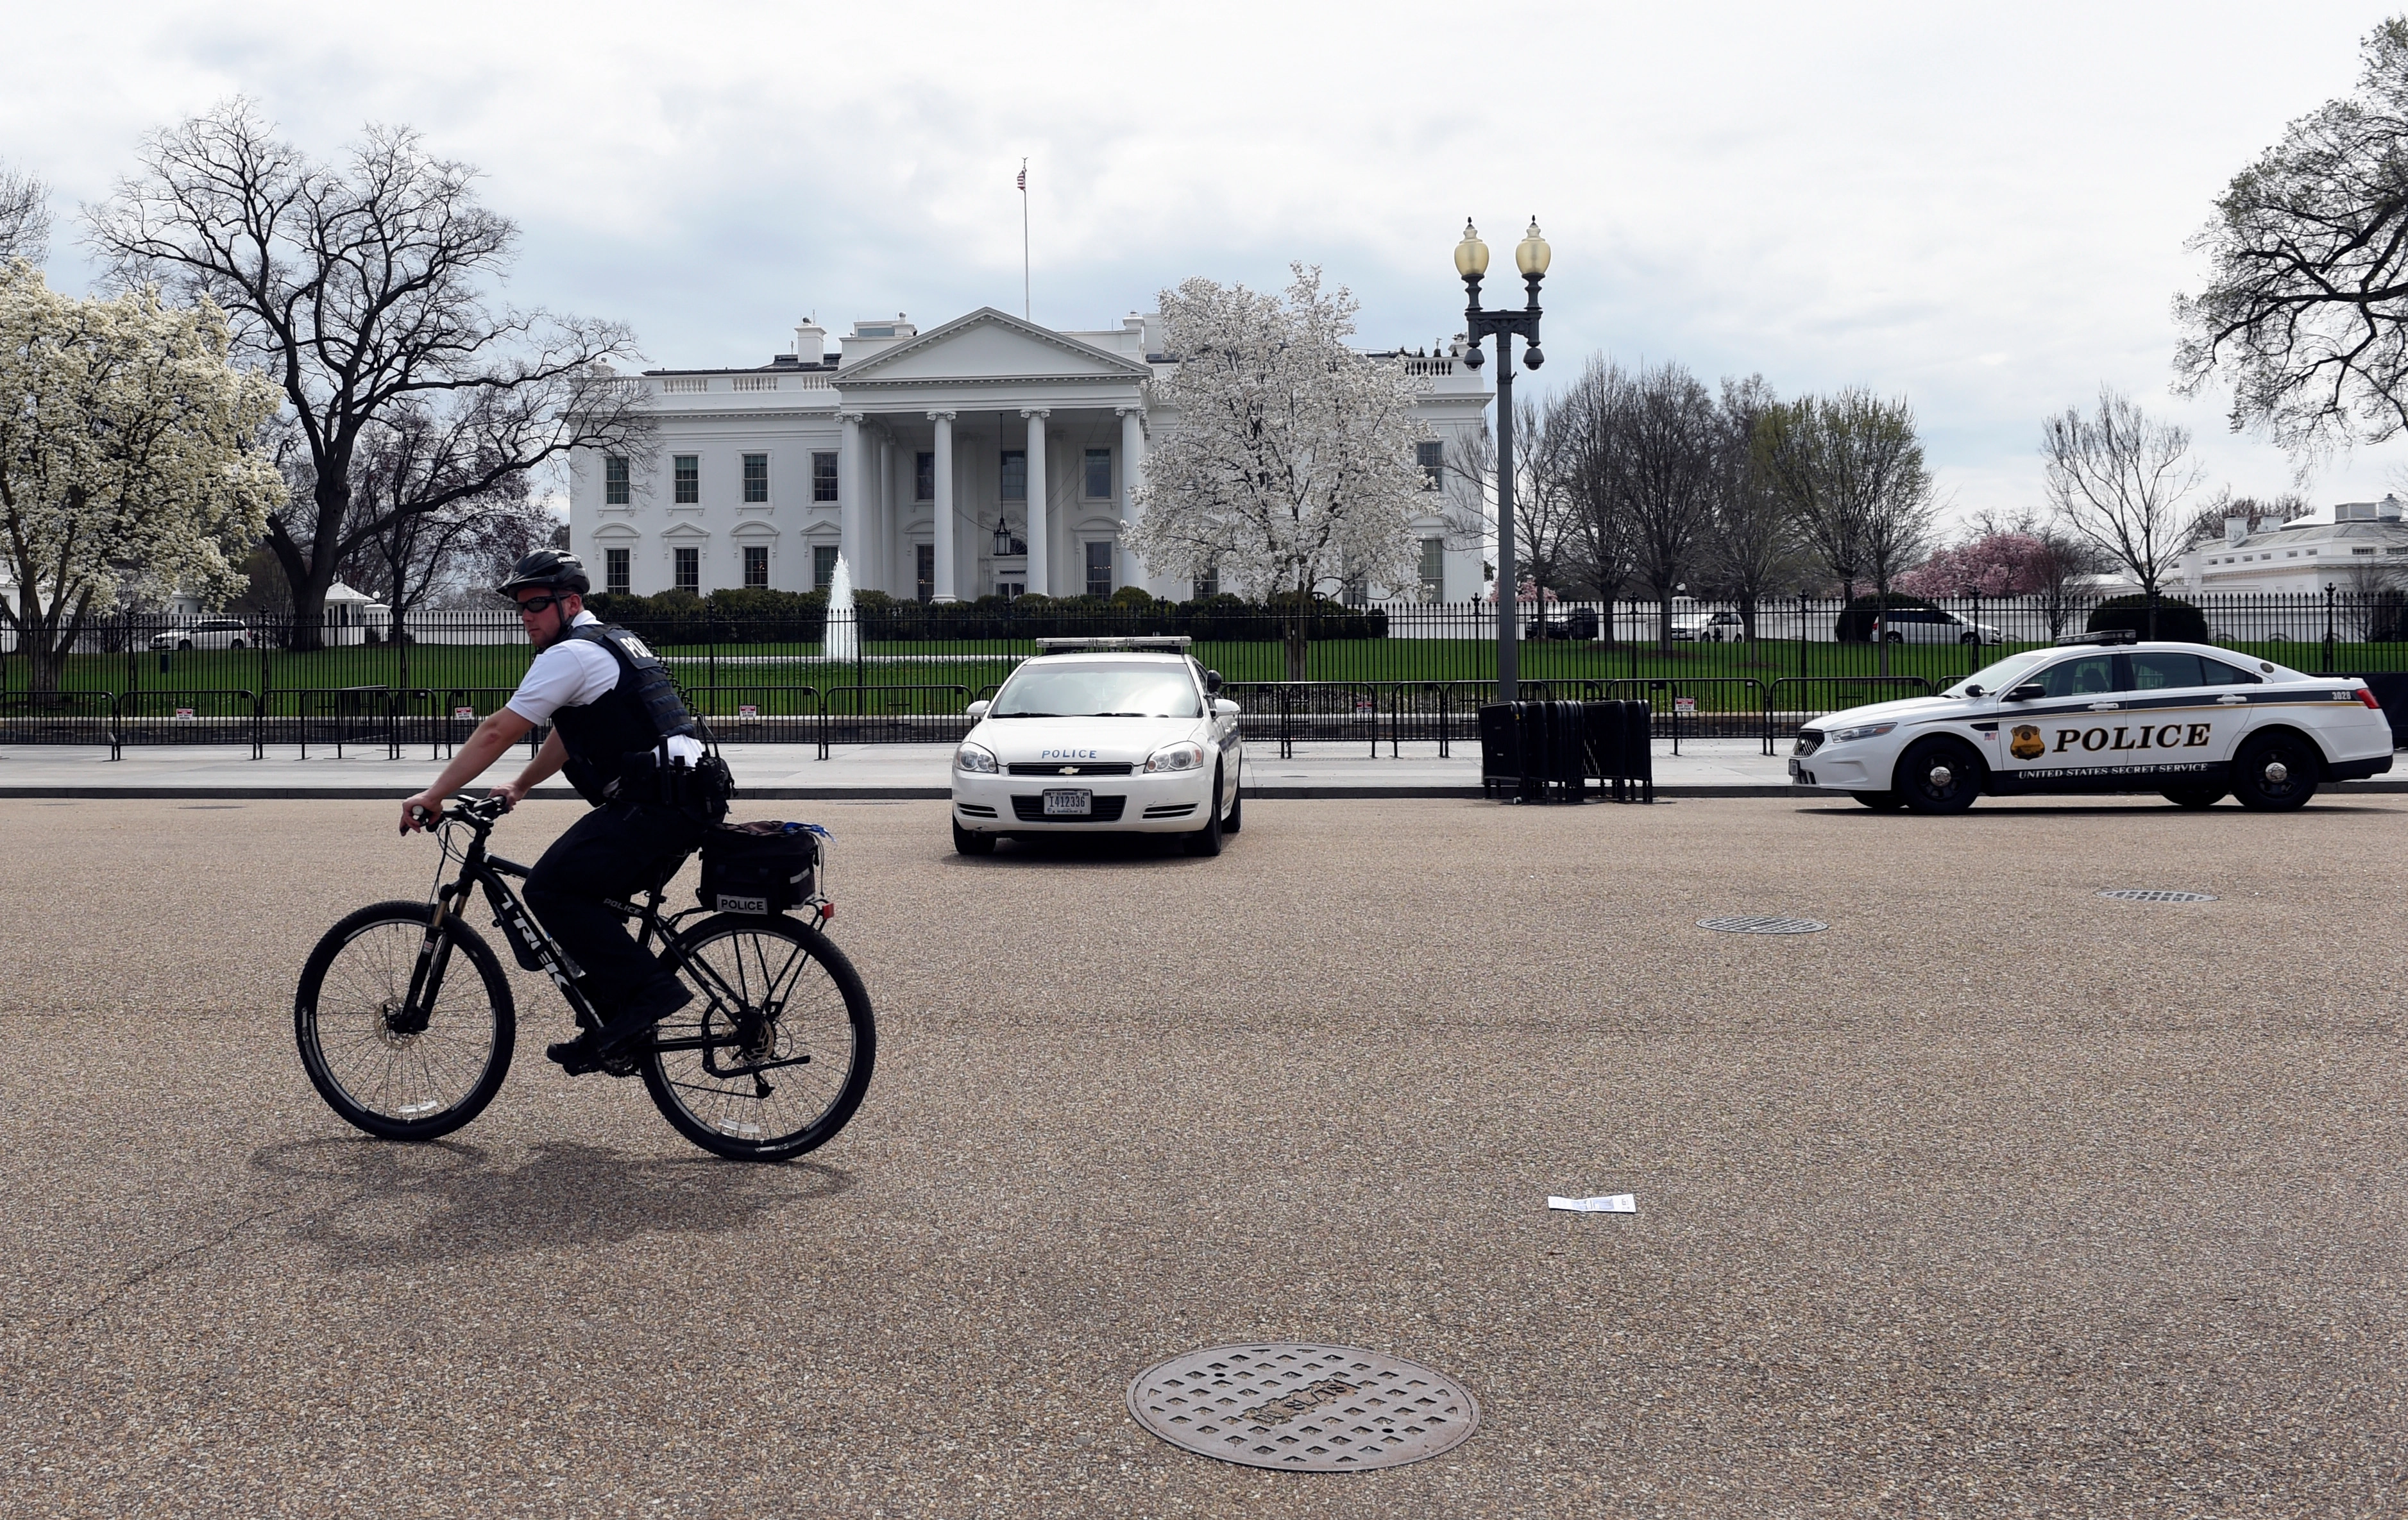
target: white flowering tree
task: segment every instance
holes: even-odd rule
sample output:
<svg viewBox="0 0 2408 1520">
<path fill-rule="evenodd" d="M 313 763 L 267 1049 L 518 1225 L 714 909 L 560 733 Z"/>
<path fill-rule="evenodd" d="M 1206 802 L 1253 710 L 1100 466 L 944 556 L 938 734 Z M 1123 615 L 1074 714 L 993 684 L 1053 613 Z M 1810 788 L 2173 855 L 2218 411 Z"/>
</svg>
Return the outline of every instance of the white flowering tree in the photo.
<svg viewBox="0 0 2408 1520">
<path fill-rule="evenodd" d="M 285 495 L 285 481 L 259 440 L 281 396 L 276 385 L 230 365 L 231 329 L 222 311 L 205 301 L 195 308 L 168 306 L 150 288 L 109 300 L 80 299 L 50 292 L 33 265 L 19 259 L 0 268 L 0 533 L 15 581 L 13 601 L 0 599 L 0 624 L 32 661 L 34 692 L 55 693 L 63 665 L 96 604 L 110 608 L 122 584 L 158 596 L 179 587 L 211 600 L 240 588 L 239 562 Z"/>
<path fill-rule="evenodd" d="M 1288 680 L 1307 680 L 1307 625 L 1315 596 L 1348 584 L 1401 583 L 1415 574 L 1414 518 L 1428 509 L 1414 446 L 1429 434 L 1413 410 L 1419 385 L 1396 366 L 1368 358 L 1348 346 L 1357 305 L 1344 288 L 1324 291 L 1319 269 L 1297 265 L 1283 298 L 1196 278 L 1161 295 L 1167 347 L 1179 362 L 1168 375 L 1153 382 L 1152 409 L 1167 423 L 1148 460 L 1130 548 L 1157 574 L 1221 577 L 1276 609 L 1282 620 Z"/>
</svg>

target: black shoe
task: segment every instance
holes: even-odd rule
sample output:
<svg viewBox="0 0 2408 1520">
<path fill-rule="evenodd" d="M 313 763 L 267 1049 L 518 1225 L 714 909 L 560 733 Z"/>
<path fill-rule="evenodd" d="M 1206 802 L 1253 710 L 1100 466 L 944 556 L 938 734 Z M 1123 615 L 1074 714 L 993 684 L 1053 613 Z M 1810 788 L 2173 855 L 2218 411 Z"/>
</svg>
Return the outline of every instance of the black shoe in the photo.
<svg viewBox="0 0 2408 1520">
<path fill-rule="evenodd" d="M 603 1054 L 592 1033 L 584 1033 L 572 1040 L 552 1043 L 546 1048 L 547 1057 L 563 1068 L 566 1073 L 572 1076 L 584 1074 L 601 1068 Z"/>
<path fill-rule="evenodd" d="M 625 1048 L 641 1040 L 653 1025 L 692 1000 L 692 992 L 681 983 L 671 982 L 635 1005 L 612 1016 L 600 1030 L 587 1029 L 575 1039 L 547 1046 L 547 1057 L 562 1066 L 566 1074 L 579 1075 L 600 1069 L 617 1077 L 635 1074 L 635 1051 Z"/>
</svg>

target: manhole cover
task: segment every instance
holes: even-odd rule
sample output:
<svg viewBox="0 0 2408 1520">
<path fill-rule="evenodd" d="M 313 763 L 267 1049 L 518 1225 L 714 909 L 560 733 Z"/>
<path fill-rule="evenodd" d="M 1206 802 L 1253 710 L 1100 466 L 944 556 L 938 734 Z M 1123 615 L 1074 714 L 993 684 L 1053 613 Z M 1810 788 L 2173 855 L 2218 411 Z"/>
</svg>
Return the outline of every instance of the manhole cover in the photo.
<svg viewBox="0 0 2408 1520">
<path fill-rule="evenodd" d="M 1779 935 L 1818 932 L 1827 929 L 1828 924 L 1810 919 L 1763 915 L 1728 915 L 1704 918 L 1696 922 L 1698 927 L 1718 932 Z"/>
<path fill-rule="evenodd" d="M 2111 889 L 2099 892 L 2097 896 L 2115 900 L 2147 902 L 2208 902 L 2217 900 L 2214 895 L 2196 892 L 2144 889 Z"/>
<path fill-rule="evenodd" d="M 1307 1471 L 1352 1471 L 1402 1465 L 1451 1450 L 1472 1434 L 1480 1416 L 1476 1400 L 1459 1384 L 1424 1365 L 1360 1349 L 1290 1343 L 1246 1343 L 1192 1352 L 1151 1368 L 1130 1384 L 1126 1405 L 1139 1423 L 1168 1442 L 1195 1453 L 1257 1468 Z"/>
</svg>

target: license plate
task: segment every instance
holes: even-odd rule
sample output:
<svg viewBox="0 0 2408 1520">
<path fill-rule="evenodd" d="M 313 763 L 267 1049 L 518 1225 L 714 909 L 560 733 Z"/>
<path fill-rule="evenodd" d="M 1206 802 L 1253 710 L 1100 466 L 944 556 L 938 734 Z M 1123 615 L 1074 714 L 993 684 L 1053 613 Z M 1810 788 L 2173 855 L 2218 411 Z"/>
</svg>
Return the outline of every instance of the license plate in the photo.
<svg viewBox="0 0 2408 1520">
<path fill-rule="evenodd" d="M 1092 815 L 1092 790 L 1049 790 L 1043 793 L 1045 815 L 1083 817 Z"/>
</svg>

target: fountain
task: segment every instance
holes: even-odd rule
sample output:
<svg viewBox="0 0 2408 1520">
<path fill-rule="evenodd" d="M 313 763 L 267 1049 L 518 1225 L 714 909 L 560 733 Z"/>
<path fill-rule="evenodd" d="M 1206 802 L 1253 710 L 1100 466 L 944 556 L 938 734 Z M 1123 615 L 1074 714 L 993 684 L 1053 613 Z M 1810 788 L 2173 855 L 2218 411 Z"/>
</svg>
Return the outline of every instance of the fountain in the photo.
<svg viewBox="0 0 2408 1520">
<path fill-rule="evenodd" d="M 824 622 L 823 653 L 828 659 L 855 660 L 859 653 L 858 631 L 849 564 L 840 552 L 835 561 Z"/>
</svg>

